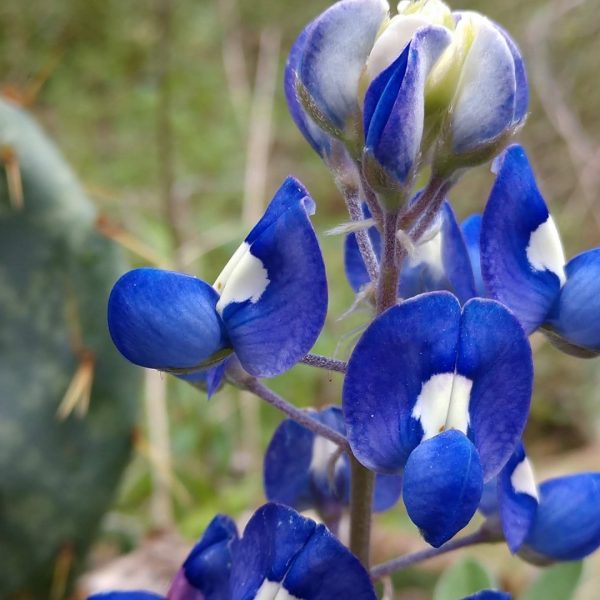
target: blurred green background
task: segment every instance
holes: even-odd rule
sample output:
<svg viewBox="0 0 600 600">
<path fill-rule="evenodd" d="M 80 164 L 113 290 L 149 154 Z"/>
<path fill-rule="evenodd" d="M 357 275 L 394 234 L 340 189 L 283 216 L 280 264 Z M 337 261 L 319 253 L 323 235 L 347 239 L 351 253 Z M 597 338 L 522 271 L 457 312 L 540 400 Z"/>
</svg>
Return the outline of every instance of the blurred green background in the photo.
<svg viewBox="0 0 600 600">
<path fill-rule="evenodd" d="M 324 168 L 289 119 L 280 83 L 287 51 L 303 25 L 329 4 L 324 0 L 308 0 L 296 3 L 267 0 L 158 0 L 154 2 L 105 0 L 4 0 L 0 6 L 0 81 L 2 92 L 32 110 L 68 158 L 103 216 L 99 228 L 131 249 L 131 264 L 169 266 L 212 280 L 287 173 L 301 178 L 319 206 L 314 222 L 319 234 L 346 219 L 343 204 Z M 203 394 L 178 381 L 148 375 L 146 398 L 140 398 L 140 422 L 135 455 L 122 484 L 117 502 L 103 524 L 102 537 L 93 557 L 93 565 L 139 545 L 150 531 L 175 529 L 190 540 L 198 536 L 214 513 L 223 511 L 239 517 L 263 502 L 260 454 L 281 416 L 228 388 L 207 402 Z M 466 0 L 453 8 L 480 10 L 503 25 L 519 43 L 527 60 L 532 89 L 531 116 L 520 137 L 529 153 L 542 190 L 559 225 L 568 258 L 600 242 L 600 90 L 597 59 L 600 54 L 600 16 L 598 1 L 510 0 L 498 2 Z M 542 472 L 600 467 L 595 439 L 598 426 L 600 369 L 597 362 L 566 357 L 536 338 L 536 382 L 533 417 L 527 431 L 531 454 Z M 354 299 L 342 273 L 342 238 L 321 236 L 332 292 L 327 326 L 314 351 L 344 358 L 356 328 L 367 320 L 366 312 L 338 321 Z M 300 366 L 271 383 L 275 389 L 297 404 L 316 406 L 339 401 L 341 377 Z M 470 172 L 450 195 L 461 219 L 483 207 L 492 178 L 485 166 Z M 376 544 L 375 555 L 381 559 L 402 549 L 421 547 L 416 533 L 397 512 L 383 517 L 386 532 Z M 500 551 L 489 559 L 505 584 L 517 590 L 533 573 Z M 427 598 L 434 578 L 428 570 L 414 574 L 404 598 Z M 163 394 L 168 411 L 167 421 L 161 411 Z"/>
</svg>

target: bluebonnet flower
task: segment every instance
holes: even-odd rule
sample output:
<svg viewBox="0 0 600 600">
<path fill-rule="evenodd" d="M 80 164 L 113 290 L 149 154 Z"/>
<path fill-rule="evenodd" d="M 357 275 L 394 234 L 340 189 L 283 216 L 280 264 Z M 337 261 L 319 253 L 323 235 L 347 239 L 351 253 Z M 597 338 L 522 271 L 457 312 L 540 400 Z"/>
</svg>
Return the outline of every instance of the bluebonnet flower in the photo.
<svg viewBox="0 0 600 600">
<path fill-rule="evenodd" d="M 316 151 L 326 157 L 342 140 L 355 159 L 362 158 L 373 185 L 385 183 L 386 177 L 407 186 L 437 137 L 441 133 L 436 162 L 455 161 L 458 155 L 463 162 L 474 162 L 479 154 L 496 150 L 525 119 L 528 101 L 528 86 L 522 59 L 516 45 L 504 30 L 481 15 L 472 12 L 452 13 L 441 0 L 398 3 L 398 15 L 389 19 L 389 6 L 385 0 L 341 0 L 322 13 L 303 30 L 291 52 L 286 69 L 285 88 L 290 111 L 297 125 Z"/>
<path fill-rule="evenodd" d="M 347 455 L 338 453 L 338 446 L 287 418 L 277 428 L 266 451 L 264 462 L 264 475 L 265 493 L 268 500 L 285 504 L 299 510 L 314 508 L 329 522 L 334 522 L 341 514 L 343 507 L 350 504 L 350 464 Z M 378 474 L 376 478 L 374 496 L 374 512 L 380 512 L 391 508 L 399 499 L 402 487 L 401 476 Z M 313 417 L 345 436 L 346 431 L 341 409 L 337 407 L 330 407 L 319 411 L 310 411 Z M 332 463 L 337 452 L 337 459 Z"/>
<path fill-rule="evenodd" d="M 403 473 L 403 497 L 408 513 L 430 544 L 438 547 L 468 523 L 480 501 L 483 484 L 497 474 L 512 454 L 526 423 L 532 391 L 532 363 L 530 346 L 519 323 L 501 304 L 490 300 L 472 299 L 461 308 L 457 298 L 446 292 L 434 292 L 418 296 L 388 310 L 372 322 L 359 341 L 349 361 L 343 392 L 343 407 L 349 442 L 356 457 L 366 467 L 381 473 Z"/>
<path fill-rule="evenodd" d="M 398 294 L 400 298 L 409 298 L 422 293 L 432 291 L 445 290 L 453 292 L 463 303 L 476 295 L 473 269 L 465 238 L 458 224 L 453 210 L 449 203 L 445 202 L 442 208 L 438 222 L 434 222 L 429 232 L 426 232 L 421 243 L 417 244 L 413 253 L 408 255 L 403 264 L 399 279 Z M 344 252 L 344 261 L 346 276 L 353 290 L 358 292 L 371 282 L 356 241 L 355 234 L 351 233 L 346 238 Z M 378 259 L 381 252 L 381 237 L 378 230 L 374 226 L 369 228 L 369 235 Z M 367 208 L 363 207 L 366 217 L 370 216 Z"/>
<path fill-rule="evenodd" d="M 496 504 L 490 502 L 483 512 L 490 518 L 499 517 L 504 536 L 511 551 L 534 564 L 546 564 L 556 561 L 581 560 L 600 547 L 600 473 L 582 473 L 546 480 L 538 488 L 533 471 L 523 446 L 519 444 L 511 458 L 498 476 L 497 481 L 487 484 L 496 491 Z"/>
<path fill-rule="evenodd" d="M 211 524 L 184 564 L 172 585 L 167 596 L 168 600 L 264 600 L 274 598 L 285 600 L 330 600 L 334 598 L 352 598 L 356 600 L 377 600 L 368 573 L 356 558 L 322 525 L 300 515 L 289 507 L 270 503 L 258 509 L 248 523 L 242 536 L 238 541 L 235 526 L 227 517 L 217 517 Z M 89 600 L 163 600 L 160 595 L 141 592 L 112 592 L 91 596 Z"/>
<path fill-rule="evenodd" d="M 525 152 L 519 145 L 513 145 L 495 163 L 497 177 L 484 212 L 481 228 L 481 262 L 484 283 L 490 295 L 504 304 L 515 314 L 528 334 L 539 328 L 562 350 L 581 356 L 594 356 L 600 353 L 600 321 L 597 317 L 600 311 L 600 249 L 589 250 L 566 262 L 558 230 L 539 191 Z"/>
<path fill-rule="evenodd" d="M 213 286 L 199 279 L 184 274 L 154 269 L 136 269 L 126 274 L 115 284 L 109 300 L 108 323 L 113 342 L 124 356 L 140 366 L 174 372 L 214 391 L 222 378 L 222 369 L 203 375 L 198 373 L 215 367 L 234 352 L 244 369 L 252 375 L 263 377 L 278 375 L 291 367 L 312 347 L 322 329 L 327 309 L 327 290 L 325 269 L 316 235 L 309 219 L 316 206 L 306 190 L 297 180 L 290 177 L 280 187 L 263 216 L 228 262 Z"/>
</svg>

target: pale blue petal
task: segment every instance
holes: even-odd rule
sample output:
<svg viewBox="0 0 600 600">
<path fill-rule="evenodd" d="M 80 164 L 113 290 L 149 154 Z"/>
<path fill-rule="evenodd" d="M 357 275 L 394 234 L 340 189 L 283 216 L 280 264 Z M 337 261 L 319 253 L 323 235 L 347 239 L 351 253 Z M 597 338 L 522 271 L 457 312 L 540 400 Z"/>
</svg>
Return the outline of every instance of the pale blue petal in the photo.
<svg viewBox="0 0 600 600">
<path fill-rule="evenodd" d="M 349 117 L 358 111 L 358 89 L 359 79 L 380 27 L 388 12 L 388 4 L 383 0 L 341 0 L 322 13 L 310 26 L 299 71 L 300 79 L 312 97 L 320 111 L 338 128 L 343 130 Z"/>
</svg>

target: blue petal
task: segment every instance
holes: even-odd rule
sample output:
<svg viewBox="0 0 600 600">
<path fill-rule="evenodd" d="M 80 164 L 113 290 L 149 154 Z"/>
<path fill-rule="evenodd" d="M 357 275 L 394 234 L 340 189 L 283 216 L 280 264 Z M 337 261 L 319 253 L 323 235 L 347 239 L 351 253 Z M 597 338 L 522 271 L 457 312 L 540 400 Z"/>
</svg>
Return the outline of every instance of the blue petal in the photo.
<svg viewBox="0 0 600 600">
<path fill-rule="evenodd" d="M 231 597 L 237 600 L 253 600 L 262 586 L 269 586 L 274 597 L 276 591 L 282 587 L 290 594 L 303 600 L 323 600 L 338 597 L 351 597 L 360 600 L 375 600 L 375 595 L 368 574 L 352 554 L 322 526 L 300 515 L 290 508 L 276 504 L 267 504 L 259 509 L 250 520 L 236 551 L 231 580 L 232 584 Z M 339 572 L 344 572 L 344 577 L 334 577 Z"/>
<path fill-rule="evenodd" d="M 114 343 L 119 351 L 130 361 L 140 366 L 164 370 L 177 369 L 194 369 L 208 366 L 216 353 L 224 350 L 230 346 L 221 320 L 215 310 L 218 295 L 211 286 L 200 280 L 184 274 L 147 268 L 129 271 L 119 279 L 112 290 L 108 304 L 108 326 Z"/>
<path fill-rule="evenodd" d="M 570 260 L 566 267 L 567 280 L 556 303 L 549 314 L 547 324 L 553 332 L 562 338 L 566 343 L 594 356 L 600 353 L 600 320 L 598 316 L 600 312 L 600 249 L 595 249 L 583 253 Z"/>
<path fill-rule="evenodd" d="M 232 597 L 241 600 L 252 600 L 265 581 L 282 582 L 293 561 L 304 547 L 316 529 L 316 523 L 300 515 L 290 508 L 277 504 L 267 504 L 257 510 L 248 523 L 237 548 L 231 576 L 231 587 Z"/>
<path fill-rule="evenodd" d="M 88 596 L 88 600 L 165 600 L 164 596 L 159 595 L 151 592 L 141 591 L 113 591 L 109 592 L 105 592 L 93 594 Z"/>
<path fill-rule="evenodd" d="M 315 342 L 323 326 L 327 309 L 327 287 L 325 267 L 315 232 L 307 214 L 314 209 L 314 203 L 300 183 L 289 177 L 276 194 L 262 219 L 254 228 L 215 284 L 221 295 L 216 308 L 222 315 L 230 339 L 240 363 L 252 375 L 263 377 L 275 376 L 287 370 L 309 351 Z"/>
<path fill-rule="evenodd" d="M 560 561 L 581 560 L 596 550 L 600 545 L 600 473 L 586 473 L 551 479 L 540 485 L 540 501 L 535 522 L 526 541 L 526 551 L 531 551 L 548 559 Z"/>
<path fill-rule="evenodd" d="M 472 299 L 465 305 L 461 322 L 460 338 L 456 373 L 473 382 L 468 403 L 469 435 L 478 450 L 486 481 L 495 476 L 508 460 L 520 440 L 528 415 L 532 393 L 533 369 L 531 350 L 528 340 L 516 319 L 508 310 L 494 300 Z"/>
<path fill-rule="evenodd" d="M 406 464 L 404 475 L 403 498 L 409 517 L 419 528 L 426 541 L 435 547 L 439 547 L 467 525 L 476 511 L 481 497 L 483 486 L 482 470 L 477 451 L 473 445 L 465 435 L 455 430 L 448 430 L 420 444 L 411 454 Z"/>
<path fill-rule="evenodd" d="M 265 495 L 268 501 L 282 503 L 301 511 L 313 507 L 321 501 L 313 487 L 310 469 L 315 438 L 314 433 L 290 419 L 286 419 L 277 428 L 266 451 L 264 459 L 264 479 Z"/>
<path fill-rule="evenodd" d="M 528 334 L 538 328 L 545 320 L 560 291 L 563 265 L 559 265 L 562 248 L 558 248 L 556 230 L 545 203 L 537 187 L 532 170 L 521 146 L 511 146 L 501 158 L 500 169 L 485 210 L 481 228 L 481 263 L 484 282 L 490 295 L 504 304 L 515 314 Z"/>
<path fill-rule="evenodd" d="M 462 599 L 463 600 L 511 600 L 511 594 L 494 590 L 483 590 Z"/>
<path fill-rule="evenodd" d="M 479 506 L 479 511 L 486 517 L 493 517 L 497 515 L 499 511 L 498 498 L 498 486 L 497 479 L 494 478 L 484 484 L 482 495 Z"/>
<path fill-rule="evenodd" d="M 462 68 L 458 96 L 455 102 L 452 114 L 452 125 L 453 147 L 456 152 L 462 154 L 472 152 L 493 141 L 513 125 L 516 100 L 516 73 L 513 55 L 502 34 L 489 20 L 484 19 L 479 26 L 476 35 Z"/>
<path fill-rule="evenodd" d="M 287 418 L 278 427 L 267 449 L 264 462 L 264 473 L 265 493 L 268 501 L 284 503 L 298 510 L 315 508 L 324 514 L 336 513 L 336 509 L 350 504 L 350 465 L 347 455 L 341 456 L 336 463 L 334 482 L 329 479 L 329 462 L 337 450 L 336 446 Z M 395 476 L 378 475 L 375 482 L 374 503 L 373 507 L 375 512 L 387 510 L 397 502 L 401 493 L 401 477 Z M 341 411 L 338 407 L 331 407 L 318 412 L 311 411 L 312 416 L 345 436 L 345 427 Z"/>
<path fill-rule="evenodd" d="M 476 295 L 474 275 L 467 247 L 461 230 L 457 223 L 453 209 L 449 203 L 445 202 L 443 208 L 443 221 L 441 233 L 442 237 L 442 255 L 444 270 L 454 293 L 462 304 Z"/>
<path fill-rule="evenodd" d="M 524 61 L 520 50 L 510 35 L 500 26 L 496 23 L 493 24 L 505 39 L 513 58 L 515 70 L 516 89 L 515 94 L 515 103 L 513 120 L 513 124 L 517 125 L 524 121 L 527 113 L 529 102 L 529 88 L 527 75 Z"/>
<path fill-rule="evenodd" d="M 190 373 L 178 374 L 177 377 L 206 392 L 209 399 L 222 387 L 225 373 L 227 367 L 231 361 L 232 357 L 227 358 L 216 366 L 206 370 L 196 371 Z"/>
<path fill-rule="evenodd" d="M 318 17 L 310 26 L 299 71 L 300 79 L 312 97 L 319 110 L 338 128 L 343 130 L 350 116 L 358 113 L 358 89 L 359 79 L 380 27 L 388 12 L 387 2 L 383 0 L 343 0 L 333 5 Z"/>
<path fill-rule="evenodd" d="M 335 598 L 345 598 L 355 600 L 376 600 L 376 596 L 368 574 L 357 558 L 348 551 L 324 526 L 320 525 L 294 561 L 284 580 L 284 588 L 295 598 L 306 600 L 331 600 Z"/>
<path fill-rule="evenodd" d="M 486 297 L 487 293 L 483 279 L 481 268 L 480 247 L 480 238 L 482 217 L 478 214 L 474 214 L 467 218 L 463 223 L 461 227 L 469 256 L 475 284 L 476 294 L 480 297 Z"/>
<path fill-rule="evenodd" d="M 538 493 L 533 474 L 522 444 L 519 445 L 498 477 L 498 497 L 502 527 L 506 541 L 512 553 L 516 553 L 522 545 L 535 519 L 538 505 Z"/>
<path fill-rule="evenodd" d="M 424 93 L 425 81 L 430 70 L 451 39 L 448 31 L 444 28 L 433 26 L 419 28 L 410 43 L 396 61 L 375 78 L 367 90 L 365 98 L 364 115 L 365 144 L 367 152 L 373 154 L 377 161 L 400 181 L 404 182 L 411 171 L 420 149 L 424 123 Z"/>
<path fill-rule="evenodd" d="M 360 339 L 350 359 L 343 389 L 343 406 L 349 441 L 358 460 L 367 467 L 382 473 L 397 473 L 401 471 L 410 453 L 423 439 L 424 429 L 420 421 L 412 413 L 423 386 L 434 375 L 440 373 L 454 373 L 460 320 L 460 304 L 450 293 L 438 292 L 420 296 L 393 307 L 374 320 Z"/>
<path fill-rule="evenodd" d="M 230 578 L 234 548 L 238 540 L 237 527 L 232 519 L 224 515 L 217 515 L 210 523 L 202 537 L 189 554 L 182 567 L 185 577 L 191 586 L 202 593 L 205 600 L 230 600 Z"/>
<path fill-rule="evenodd" d="M 284 90 L 286 99 L 290 113 L 296 125 L 313 148 L 319 155 L 324 156 L 329 153 L 331 145 L 331 139 L 327 133 L 321 129 L 305 111 L 298 97 L 296 86 L 298 77 L 298 73 L 311 26 L 310 24 L 300 34 L 291 49 L 285 69 L 284 82 Z"/>
</svg>

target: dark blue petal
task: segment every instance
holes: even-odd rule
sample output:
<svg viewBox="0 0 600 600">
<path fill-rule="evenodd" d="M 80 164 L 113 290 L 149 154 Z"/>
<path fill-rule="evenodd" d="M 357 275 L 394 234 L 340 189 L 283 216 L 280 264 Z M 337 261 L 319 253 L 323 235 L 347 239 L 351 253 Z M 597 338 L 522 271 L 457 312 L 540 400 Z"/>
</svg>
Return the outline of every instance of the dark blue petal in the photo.
<svg viewBox="0 0 600 600">
<path fill-rule="evenodd" d="M 443 221 L 441 233 L 442 237 L 442 255 L 444 270 L 454 293 L 462 304 L 476 295 L 474 275 L 467 247 L 461 230 L 457 223 L 453 209 L 449 203 L 445 202 L 443 208 Z"/>
<path fill-rule="evenodd" d="M 291 48 L 285 68 L 284 81 L 284 91 L 289 111 L 296 125 L 303 135 L 313 148 L 319 155 L 324 156 L 329 153 L 331 144 L 331 139 L 328 134 L 319 127 L 306 112 L 298 98 L 296 86 L 299 70 L 306 44 L 312 24 L 309 24 L 300 34 Z"/>
<path fill-rule="evenodd" d="M 110 592 L 105 592 L 93 594 L 88 596 L 88 600 L 165 600 L 164 596 L 159 595 L 151 592 L 141 591 L 114 591 Z"/>
<path fill-rule="evenodd" d="M 269 501 L 286 504 L 297 510 L 316 508 L 325 515 L 335 513 L 343 506 L 350 505 L 350 465 L 347 455 L 340 456 L 336 462 L 334 482 L 330 480 L 329 463 L 337 450 L 337 446 L 310 431 L 291 420 L 287 419 L 278 427 L 267 449 L 264 462 L 264 472 L 265 494 Z M 377 512 L 387 510 L 397 502 L 401 493 L 401 477 L 395 476 L 377 475 L 375 483 L 373 510 Z M 345 436 L 345 427 L 341 410 L 337 407 L 330 407 L 319 412 L 311 411 L 312 416 Z"/>
<path fill-rule="evenodd" d="M 570 260 L 566 267 L 567 281 L 549 315 L 547 324 L 555 334 L 563 338 L 566 343 L 577 347 L 594 355 L 600 354 L 600 320 L 598 316 L 600 312 L 600 249 L 595 249 L 583 253 Z"/>
<path fill-rule="evenodd" d="M 283 587 L 295 598 L 306 600 L 324 600 L 341 599 L 364 600 L 376 600 L 376 596 L 368 573 L 356 558 L 323 526 L 319 525 L 310 539 L 294 561 L 283 582 Z"/>
<path fill-rule="evenodd" d="M 560 561 L 581 560 L 596 550 L 600 545 L 600 473 L 584 473 L 548 480 L 540 485 L 540 501 L 535 522 L 527 538 L 524 549 L 531 551 L 548 559 Z"/>
<path fill-rule="evenodd" d="M 364 115 L 365 144 L 366 150 L 371 155 L 401 182 L 405 181 L 411 171 L 420 149 L 424 123 L 424 95 L 425 81 L 429 72 L 451 39 L 448 31 L 444 28 L 433 26 L 426 26 L 417 30 L 410 43 L 396 61 L 375 78 L 367 90 L 365 98 Z"/>
<path fill-rule="evenodd" d="M 141 366 L 163 370 L 206 367 L 214 359 L 214 355 L 230 346 L 221 320 L 215 309 L 218 296 L 212 287 L 203 281 L 184 274 L 156 269 L 143 268 L 128 272 L 119 279 L 112 290 L 108 304 L 108 325 L 113 342 L 121 353 L 130 361 Z"/>
<path fill-rule="evenodd" d="M 177 377 L 206 392 L 209 400 L 221 387 L 224 379 L 225 371 L 233 357 L 229 357 L 216 366 L 206 370 L 196 371 L 190 373 L 178 374 Z"/>
<path fill-rule="evenodd" d="M 514 124 L 517 86 L 515 65 L 512 53 L 503 35 L 489 19 L 480 19 L 477 25 L 477 32 L 461 71 L 458 96 L 455 100 L 452 116 L 453 147 L 456 152 L 462 154 L 476 151 L 481 147 L 495 140 Z"/>
<path fill-rule="evenodd" d="M 467 403 L 468 409 L 469 435 L 478 450 L 486 481 L 495 476 L 507 461 L 519 442 L 528 417 L 532 391 L 533 369 L 531 350 L 528 340 L 516 319 L 507 309 L 495 301 L 482 299 L 472 299 L 465 305 L 461 322 L 460 338 L 456 373 L 473 383 Z"/>
<path fill-rule="evenodd" d="M 511 594 L 503 592 L 494 590 L 482 590 L 482 591 L 464 598 L 461 600 L 511 600 Z"/>
<path fill-rule="evenodd" d="M 282 503 L 301 511 L 315 506 L 321 498 L 316 497 L 316 492 L 313 487 L 310 469 L 315 438 L 314 433 L 290 419 L 286 419 L 277 428 L 266 451 L 264 461 L 264 479 L 265 495 L 268 501 Z"/>
<path fill-rule="evenodd" d="M 255 227 L 217 280 L 214 287 L 222 293 L 216 308 L 222 315 L 231 343 L 242 366 L 253 375 L 261 377 L 275 376 L 287 370 L 309 351 L 315 342 L 323 326 L 327 309 L 327 288 L 325 267 L 315 232 L 307 213 L 314 209 L 314 203 L 296 179 L 288 178 L 276 194 L 262 219 Z"/>
<path fill-rule="evenodd" d="M 338 128 L 343 130 L 349 117 L 358 112 L 358 89 L 359 79 L 380 27 L 388 11 L 387 1 L 381 0 L 343 0 L 333 5 L 318 17 L 310 26 L 299 71 L 300 79 L 312 97 L 320 111 Z"/>
<path fill-rule="evenodd" d="M 479 506 L 479 511 L 486 517 L 492 517 L 497 515 L 499 511 L 498 498 L 498 486 L 497 479 L 494 478 L 484 484 L 482 495 Z"/>
<path fill-rule="evenodd" d="M 478 214 L 474 214 L 467 218 L 463 223 L 461 227 L 463 235 L 465 241 L 471 264 L 477 296 L 482 297 L 486 297 L 487 293 L 483 279 L 481 268 L 480 247 L 480 238 L 482 217 Z"/>
<path fill-rule="evenodd" d="M 230 600 L 230 578 L 233 552 L 238 539 L 237 527 L 232 519 L 224 515 L 218 515 L 211 522 L 202 537 L 192 550 L 185 561 L 182 568 L 185 578 L 190 585 L 203 594 L 202 598 L 206 600 Z M 179 600 L 174 596 L 168 595 L 170 600 Z"/>
<path fill-rule="evenodd" d="M 248 524 L 236 552 L 231 580 L 232 584 L 231 597 L 237 600 L 253 600 L 262 587 L 263 594 L 268 587 L 273 597 L 281 587 L 290 594 L 303 600 L 322 600 L 339 597 L 351 597 L 360 600 L 375 600 L 375 595 L 368 574 L 353 555 L 322 526 L 300 515 L 290 508 L 276 504 L 267 504 L 257 511 Z M 343 573 L 345 577 L 336 577 L 335 573 Z M 347 596 L 348 590 L 352 590 L 351 596 Z"/>
<path fill-rule="evenodd" d="M 502 526 L 505 538 L 512 553 L 516 553 L 523 543 L 535 519 L 538 505 L 538 492 L 533 473 L 522 444 L 519 445 L 498 477 L 498 499 Z"/>
<path fill-rule="evenodd" d="M 409 517 L 419 528 L 426 541 L 435 547 L 439 547 L 467 525 L 476 511 L 481 497 L 483 486 L 482 470 L 477 451 L 473 445 L 465 435 L 455 430 L 448 430 L 420 444 L 411 454 L 406 464 L 404 475 L 403 498 Z"/>
<path fill-rule="evenodd" d="M 560 291 L 561 283 L 564 279 L 562 249 L 556 228 L 536 184 L 533 173 L 523 149 L 519 146 L 511 146 L 501 158 L 500 168 L 483 216 L 481 231 L 481 263 L 484 282 L 490 295 L 504 304 L 515 314 L 528 334 L 538 328 L 545 320 Z"/>
<path fill-rule="evenodd" d="M 429 389 L 426 394 L 427 398 L 421 398 L 423 411 L 412 416 L 423 387 L 437 373 L 451 379 L 454 372 L 459 331 L 460 305 L 454 296 L 443 291 L 420 296 L 393 307 L 374 320 L 360 339 L 350 359 L 343 389 L 343 406 L 349 441 L 358 460 L 370 469 L 385 473 L 397 473 L 401 471 L 410 453 L 421 441 L 425 433 L 430 437 L 438 431 L 427 431 L 420 419 L 429 424 L 427 410 L 435 401 L 435 390 Z"/>
</svg>

